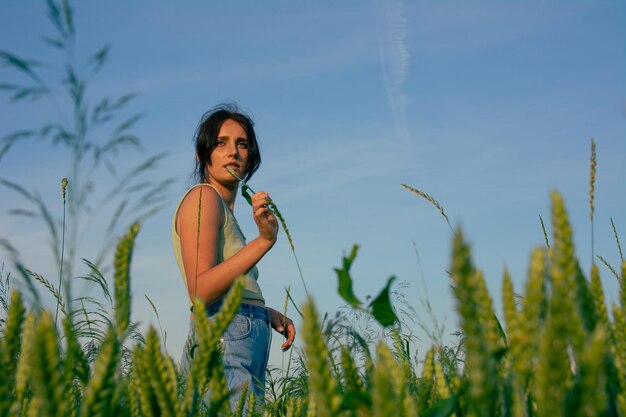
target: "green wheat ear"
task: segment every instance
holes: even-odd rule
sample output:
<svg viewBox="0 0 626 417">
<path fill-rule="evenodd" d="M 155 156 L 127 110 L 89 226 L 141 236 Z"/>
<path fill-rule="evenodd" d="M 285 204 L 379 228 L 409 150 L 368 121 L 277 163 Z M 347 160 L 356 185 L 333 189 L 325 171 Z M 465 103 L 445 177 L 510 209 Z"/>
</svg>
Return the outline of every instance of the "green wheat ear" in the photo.
<svg viewBox="0 0 626 417">
<path fill-rule="evenodd" d="M 590 179 L 589 198 L 590 212 L 591 234 L 591 261 L 593 264 L 594 258 L 594 214 L 595 208 L 594 204 L 595 196 L 595 190 L 596 170 L 597 166 L 596 155 L 596 145 L 594 140 L 592 138 L 591 143 L 590 170 Z"/>
<path fill-rule="evenodd" d="M 90 380 L 84 391 L 84 398 L 81 407 L 80 417 L 86 417 L 96 415 L 107 415 L 113 405 L 113 394 L 115 383 L 115 375 L 117 368 L 121 345 L 116 336 L 115 328 L 110 328 L 105 337 L 99 353 L 94 363 L 93 370 L 93 375 Z"/>
<path fill-rule="evenodd" d="M 115 315 L 117 330 L 117 334 L 120 339 L 128 327 L 130 316 L 130 287 L 129 283 L 130 277 L 130 266 L 135 238 L 140 229 L 140 225 L 136 223 L 130 227 L 126 235 L 121 238 L 117 246 L 114 261 L 115 277 L 114 281 L 115 287 Z"/>
<path fill-rule="evenodd" d="M 386 344 L 381 342 L 376 348 L 377 358 L 377 363 L 371 378 L 371 385 L 372 407 L 373 415 L 382 416 L 403 415 L 404 383 L 402 376 L 402 372 L 393 358 L 391 352 Z"/>
<path fill-rule="evenodd" d="M 20 411 L 30 402 L 28 396 L 27 398 L 29 382 L 31 378 L 34 341 L 35 334 L 36 318 L 32 312 L 26 316 L 24 322 L 21 343 L 21 349 L 16 368 L 14 392 L 15 398 L 11 407 L 11 415 L 20 415 Z"/>
<path fill-rule="evenodd" d="M 462 231 L 460 230 L 454 235 L 453 246 L 453 253 L 450 271 L 453 283 L 453 291 L 461 322 L 461 328 L 465 335 L 466 358 L 464 371 L 468 378 L 470 386 L 467 393 L 468 407 L 478 415 L 493 415 L 498 403 L 492 400 L 497 397 L 499 379 L 497 369 L 496 351 L 499 347 L 499 341 L 490 299 L 486 289 L 482 273 L 475 268 L 471 259 L 470 246 L 464 239 Z"/>
<path fill-rule="evenodd" d="M 51 416 L 64 415 L 68 406 L 65 395 L 66 389 L 62 375 L 62 367 L 60 349 L 57 336 L 52 318 L 48 312 L 44 311 L 38 321 L 35 332 L 33 347 L 30 378 L 32 393 L 31 405 L 35 402 L 38 406 L 38 414 L 33 413 L 32 415 L 47 415 Z"/>
<path fill-rule="evenodd" d="M 170 357 L 162 353 L 160 344 L 156 330 L 152 326 L 147 331 L 145 349 L 143 353 L 143 360 L 147 361 L 147 366 L 143 370 L 147 371 L 147 375 L 143 376 L 148 378 L 160 409 L 163 414 L 174 417 L 181 414 L 179 407 L 177 392 L 177 384 L 174 366 Z"/>
<path fill-rule="evenodd" d="M 606 385 L 607 381 L 606 365 L 607 343 L 609 339 L 607 328 L 601 325 L 594 330 L 586 344 L 585 348 L 578 364 L 580 371 L 573 392 L 576 399 L 570 403 L 573 410 L 566 415 L 573 415 L 576 410 L 583 411 L 578 415 L 595 416 L 605 415 L 607 400 L 607 390 L 603 389 Z"/>
<path fill-rule="evenodd" d="M 302 332 L 305 345 L 304 349 L 306 358 L 309 365 L 309 404 L 315 404 L 315 415 L 319 417 L 329 417 L 338 415 L 339 408 L 341 399 L 337 391 L 337 381 L 332 373 L 330 363 L 331 355 L 323 337 L 318 315 L 313 300 L 309 297 L 304 306 L 303 311 L 304 315 Z"/>
<path fill-rule="evenodd" d="M 4 416 L 8 415 L 11 405 L 12 392 L 15 384 L 16 372 L 16 365 L 20 349 L 22 328 L 24 320 L 25 309 L 22 302 L 20 294 L 17 290 L 13 289 L 7 314 L 6 320 L 1 320 L 0 332 L 0 366 L 2 370 L 2 382 L 0 382 L 0 415 Z M 2 303 L 6 303 L 3 298 Z"/>
</svg>

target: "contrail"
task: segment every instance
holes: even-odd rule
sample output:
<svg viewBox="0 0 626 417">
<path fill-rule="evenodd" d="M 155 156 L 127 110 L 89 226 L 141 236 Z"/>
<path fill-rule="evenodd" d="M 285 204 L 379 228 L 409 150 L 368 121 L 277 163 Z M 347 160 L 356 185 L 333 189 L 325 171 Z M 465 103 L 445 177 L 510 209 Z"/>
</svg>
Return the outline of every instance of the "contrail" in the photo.
<svg viewBox="0 0 626 417">
<path fill-rule="evenodd" d="M 393 117 L 396 131 L 399 137 L 408 141 L 409 135 L 406 113 L 408 98 L 403 91 L 403 85 L 408 71 L 410 56 L 406 46 L 406 40 L 408 24 L 404 14 L 402 1 L 389 1 L 379 0 L 378 4 L 377 23 L 379 48 L 386 92 Z"/>
</svg>

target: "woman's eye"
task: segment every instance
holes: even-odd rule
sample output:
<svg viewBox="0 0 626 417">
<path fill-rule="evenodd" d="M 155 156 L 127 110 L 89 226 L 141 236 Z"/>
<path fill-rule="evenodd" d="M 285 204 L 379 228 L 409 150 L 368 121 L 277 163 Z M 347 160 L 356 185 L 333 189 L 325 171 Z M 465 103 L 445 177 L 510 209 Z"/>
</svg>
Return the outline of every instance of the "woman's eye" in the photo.
<svg viewBox="0 0 626 417">
<path fill-rule="evenodd" d="M 243 148 L 241 149 L 246 149 L 248 148 L 248 144 L 244 142 L 240 142 L 239 145 L 239 147 Z"/>
<path fill-rule="evenodd" d="M 222 146 L 226 143 L 222 140 L 217 140 L 216 145 L 217 146 Z"/>
</svg>

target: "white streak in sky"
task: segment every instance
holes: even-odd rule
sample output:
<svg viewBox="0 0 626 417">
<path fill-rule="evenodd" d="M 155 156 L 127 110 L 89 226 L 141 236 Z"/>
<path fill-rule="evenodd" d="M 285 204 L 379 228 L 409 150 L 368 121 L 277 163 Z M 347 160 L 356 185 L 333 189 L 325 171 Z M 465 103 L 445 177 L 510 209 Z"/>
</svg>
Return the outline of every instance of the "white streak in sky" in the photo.
<svg viewBox="0 0 626 417">
<path fill-rule="evenodd" d="M 377 22 L 379 49 L 385 86 L 389 103 L 394 120 L 395 129 L 401 139 L 408 140 L 409 134 L 406 113 L 408 98 L 403 91 L 403 87 L 409 67 L 410 56 L 406 46 L 407 28 L 407 21 L 404 15 L 402 1 L 392 1 L 378 0 L 379 10 L 377 14 Z"/>
</svg>

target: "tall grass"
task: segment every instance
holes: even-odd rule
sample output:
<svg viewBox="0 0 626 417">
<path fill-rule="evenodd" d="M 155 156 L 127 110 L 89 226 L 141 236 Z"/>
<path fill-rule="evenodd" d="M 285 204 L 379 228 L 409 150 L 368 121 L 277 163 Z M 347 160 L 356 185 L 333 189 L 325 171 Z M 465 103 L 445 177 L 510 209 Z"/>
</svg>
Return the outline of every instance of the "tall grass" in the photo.
<svg viewBox="0 0 626 417">
<path fill-rule="evenodd" d="M 507 271 L 502 275 L 503 326 L 496 314 L 482 273 L 475 266 L 462 229 L 455 230 L 449 270 L 462 338 L 458 346 L 446 346 L 436 343 L 420 356 L 413 358 L 410 335 L 405 334 L 394 301 L 392 276 L 378 296 L 366 305 L 354 295 L 351 269 L 358 256 L 356 245 L 336 269 L 339 293 L 357 314 L 367 317 L 384 328 L 387 336 L 372 340 L 341 318 L 320 317 L 311 297 L 302 308 L 304 350 L 296 355 L 292 370 L 278 375 L 270 370 L 265 407 L 257 408 L 253 392 L 248 387 L 233 411 L 229 407 L 229 391 L 220 357 L 219 338 L 239 307 L 243 288 L 240 280 L 231 288 L 219 313 L 210 321 L 203 315 L 195 315 L 196 342 L 187 353 L 194 359 L 186 372 L 164 351 L 158 332 L 153 328 L 139 336 L 131 320 L 130 269 L 133 247 L 140 226 L 134 224 L 118 241 L 114 257 L 113 291 L 109 291 L 107 280 L 94 265 L 89 279 L 99 284 L 112 312 L 107 314 L 104 307 L 91 310 L 71 296 L 61 303 L 62 331 L 57 330 L 50 312 L 26 306 L 19 292 L 12 291 L 0 337 L 0 415 L 151 416 L 416 416 L 620 416 L 626 414 L 626 262 L 614 270 L 620 285 L 619 301 L 607 306 L 599 268 L 593 264 L 589 279 L 579 267 L 575 254 L 573 232 L 563 198 L 556 191 L 551 194 L 551 247 L 537 247 L 531 253 L 524 291 L 516 290 Z M 39 282 L 51 292 L 58 290 L 42 278 Z M 202 310 L 202 304 L 195 299 L 193 309 Z"/>
<path fill-rule="evenodd" d="M 76 29 L 74 10 L 68 0 L 47 0 L 44 5 L 51 29 L 40 38 L 56 57 L 48 60 L 24 56 L 20 53 L 6 50 L 8 39 L 0 48 L 0 64 L 8 68 L 10 80 L 0 80 L 0 92 L 6 95 L 10 102 L 39 102 L 45 110 L 41 126 L 34 118 L 30 126 L 0 135 L 0 162 L 5 158 L 10 158 L 13 149 L 36 139 L 61 150 L 61 163 L 65 171 L 62 175 L 70 181 L 72 192 L 65 197 L 66 179 L 63 185 L 63 214 L 60 220 L 51 207 L 57 203 L 47 201 L 22 181 L 0 177 L 0 186 L 16 194 L 23 200 L 22 207 L 10 211 L 9 214 L 42 221 L 50 237 L 50 248 L 61 281 L 73 278 L 80 263 L 78 249 L 96 232 L 99 237 L 96 253 L 89 257 L 98 268 L 108 268 L 105 263 L 114 247 L 116 237 L 131 225 L 150 217 L 164 206 L 167 190 L 173 179 L 161 179 L 154 171 L 166 154 L 150 155 L 144 160 L 128 169 L 122 166 L 120 157 L 130 151 L 143 151 L 142 141 L 133 132 L 142 117 L 141 113 L 128 114 L 129 106 L 139 94 L 129 93 L 116 97 L 98 96 L 92 92 L 91 85 L 108 60 L 110 49 L 107 45 L 85 52 Z M 70 222 L 65 226 L 66 209 Z M 96 224 L 104 230 L 94 230 Z M 104 176 L 113 180 L 103 182 Z"/>
</svg>

